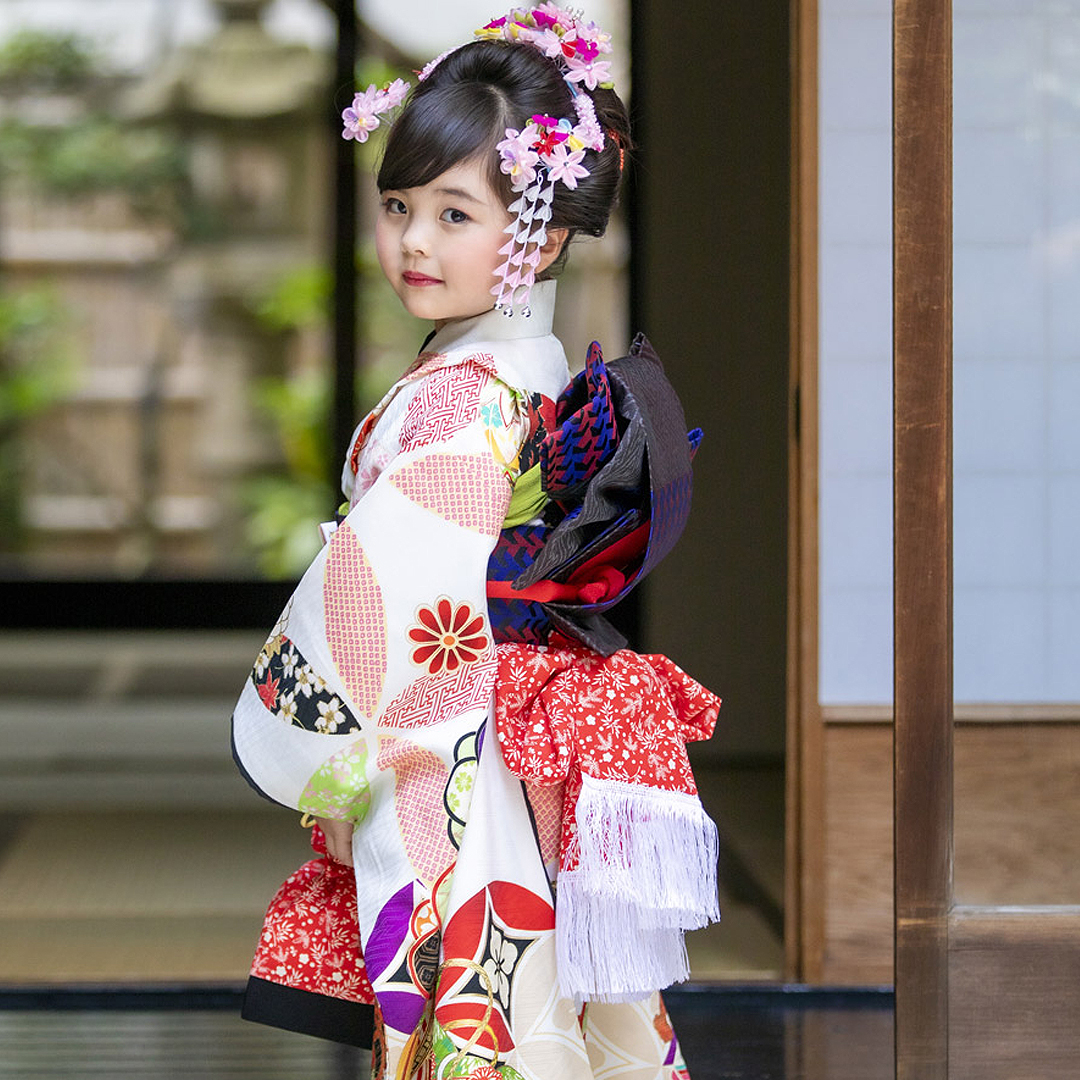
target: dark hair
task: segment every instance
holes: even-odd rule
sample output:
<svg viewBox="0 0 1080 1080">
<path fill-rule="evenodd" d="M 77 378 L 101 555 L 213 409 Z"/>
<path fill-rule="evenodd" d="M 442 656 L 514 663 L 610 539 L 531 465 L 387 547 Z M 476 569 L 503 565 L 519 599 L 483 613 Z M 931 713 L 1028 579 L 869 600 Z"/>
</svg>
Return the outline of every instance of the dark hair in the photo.
<svg viewBox="0 0 1080 1080">
<path fill-rule="evenodd" d="M 522 129 L 533 114 L 544 114 L 576 121 L 573 96 L 558 66 L 531 46 L 495 40 L 469 43 L 446 56 L 426 79 L 413 90 L 389 133 L 377 179 L 379 190 L 399 190 L 426 185 L 452 166 L 485 154 L 488 159 L 487 178 L 492 190 L 504 197 L 507 205 L 513 200 L 510 178 L 501 171 L 495 144 L 503 139 L 506 128 Z M 591 93 L 599 123 L 606 136 L 602 151 L 588 151 L 583 163 L 590 171 L 574 190 L 556 183 L 549 228 L 567 228 L 570 240 L 578 233 L 601 237 L 616 201 L 624 154 L 631 146 L 627 110 L 616 93 L 599 87 Z M 568 243 L 549 272 L 562 267 Z"/>
</svg>

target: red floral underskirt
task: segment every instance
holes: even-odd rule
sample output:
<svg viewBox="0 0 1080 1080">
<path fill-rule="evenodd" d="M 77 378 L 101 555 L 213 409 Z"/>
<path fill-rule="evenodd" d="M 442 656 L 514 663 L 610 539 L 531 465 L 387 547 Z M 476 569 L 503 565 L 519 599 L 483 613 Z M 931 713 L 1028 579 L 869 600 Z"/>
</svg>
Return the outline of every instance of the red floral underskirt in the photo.
<svg viewBox="0 0 1080 1080">
<path fill-rule="evenodd" d="M 333 860 L 326 852 L 325 837 L 317 825 L 312 830 L 312 848 L 323 856 L 305 863 L 284 882 L 269 905 L 251 970 L 251 976 L 300 990 L 363 1004 L 374 1004 L 375 997 L 364 966 L 359 939 L 355 876 L 352 868 Z"/>
</svg>

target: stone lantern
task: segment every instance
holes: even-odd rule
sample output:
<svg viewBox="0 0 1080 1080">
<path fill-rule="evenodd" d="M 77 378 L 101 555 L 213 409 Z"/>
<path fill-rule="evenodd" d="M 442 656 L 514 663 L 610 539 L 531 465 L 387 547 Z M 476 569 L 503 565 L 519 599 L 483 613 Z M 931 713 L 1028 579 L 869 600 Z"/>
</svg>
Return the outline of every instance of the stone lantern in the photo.
<svg viewBox="0 0 1080 1080">
<path fill-rule="evenodd" d="M 325 356 L 325 342 L 317 331 L 289 339 L 267 332 L 251 314 L 251 300 L 280 280 L 289 270 L 326 261 L 329 184 L 328 180 L 327 93 L 332 68 L 329 58 L 302 44 L 277 40 L 260 21 L 269 0 L 213 0 L 221 21 L 216 33 L 203 42 L 177 50 L 126 95 L 122 110 L 132 119 L 165 125 L 178 133 L 186 149 L 190 180 L 184 236 L 169 270 L 168 289 L 174 314 L 175 359 L 204 388 L 191 429 L 195 458 L 191 466 L 219 503 L 214 546 L 224 555 L 242 550 L 235 486 L 249 471 L 273 459 L 274 448 L 251 404 L 252 379 L 267 375 L 284 375 L 317 365 Z"/>
<path fill-rule="evenodd" d="M 213 0 L 223 22 L 217 32 L 205 42 L 177 51 L 152 76 L 131 91 L 126 102 L 130 116 L 169 122 L 186 136 L 190 148 L 196 230 L 221 238 L 309 233 L 321 223 L 325 192 L 315 181 L 322 173 L 323 118 L 330 67 L 328 58 L 301 44 L 278 41 L 265 30 L 260 17 L 271 0 Z"/>
</svg>

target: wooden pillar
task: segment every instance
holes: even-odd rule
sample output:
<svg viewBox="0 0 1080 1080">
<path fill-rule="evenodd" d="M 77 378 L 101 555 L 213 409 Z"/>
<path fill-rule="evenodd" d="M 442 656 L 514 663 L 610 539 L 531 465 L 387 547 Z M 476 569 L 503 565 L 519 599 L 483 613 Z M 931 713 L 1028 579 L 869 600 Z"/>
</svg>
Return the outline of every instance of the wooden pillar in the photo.
<svg viewBox="0 0 1080 1080">
<path fill-rule="evenodd" d="M 332 213 L 331 224 L 333 232 L 331 239 L 333 278 L 332 309 L 333 314 L 332 437 L 328 474 L 332 492 L 338 491 L 342 458 L 355 424 L 356 373 L 358 360 L 356 243 L 357 239 L 357 193 L 355 143 L 342 138 L 341 110 L 351 103 L 355 81 L 355 69 L 359 48 L 359 25 L 353 0 L 334 0 L 337 29 L 334 82 L 337 91 L 331 104 L 332 114 L 329 119 L 329 136 L 333 140 Z"/>
<path fill-rule="evenodd" d="M 788 551 L 787 704 L 785 851 L 785 978 L 813 983 L 821 982 L 824 957 L 825 897 L 824 731 L 819 700 L 819 395 L 818 388 L 820 295 L 818 278 L 819 248 L 819 0 L 791 0 L 792 70 L 791 266 L 788 465 L 789 486 Z"/>
<path fill-rule="evenodd" d="M 951 0 L 893 0 L 894 308 L 894 538 L 895 702 L 894 757 L 896 974 L 896 1074 L 899 1079 L 937 1080 L 948 1075 L 948 918 L 952 897 L 952 683 L 951 240 Z"/>
</svg>

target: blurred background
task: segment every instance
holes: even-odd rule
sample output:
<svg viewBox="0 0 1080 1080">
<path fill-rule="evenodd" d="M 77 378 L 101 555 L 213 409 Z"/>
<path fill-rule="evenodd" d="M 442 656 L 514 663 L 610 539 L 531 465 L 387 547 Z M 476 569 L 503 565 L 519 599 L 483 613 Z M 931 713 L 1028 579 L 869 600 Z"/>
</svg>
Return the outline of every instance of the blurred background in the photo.
<svg viewBox="0 0 1080 1080">
<path fill-rule="evenodd" d="M 332 514 L 346 433 L 413 357 L 427 328 L 403 314 L 374 264 L 370 228 L 379 140 L 343 152 L 338 115 L 358 85 L 409 73 L 493 15 L 489 1 L 282 0 L 0 0 L 0 732 L 0 987 L 239 985 L 269 896 L 307 853 L 296 817 L 261 803 L 232 769 L 227 717 L 254 655 L 318 542 L 315 525 Z M 587 13 L 614 33 L 617 85 L 630 101 L 637 135 L 621 211 L 604 241 L 578 244 L 562 281 L 556 326 L 573 364 L 594 336 L 616 355 L 638 328 L 650 335 L 705 442 L 695 462 L 695 506 L 683 541 L 623 617 L 638 646 L 667 652 L 726 699 L 715 739 L 693 751 L 704 798 L 721 831 L 724 923 L 689 937 L 694 979 L 712 985 L 887 987 L 892 981 L 891 9 L 888 0 L 657 5 L 641 0 L 592 0 Z M 1060 910 L 1080 900 L 1080 558 L 1080 4 L 1072 0 L 953 0 L 954 110 L 956 901 L 1025 912 Z M 835 1024 L 830 1077 L 856 1042 Z M 850 1067 L 866 1080 L 891 1051 L 878 1049 Z"/>
<path fill-rule="evenodd" d="M 340 158 L 338 115 L 352 94 L 341 68 L 338 9 L 318 0 L 44 0 L 7 0 L 0 8 L 0 568 L 9 630 L 0 637 L 7 692 L 1 700 L 0 983 L 235 982 L 244 976 L 264 906 L 282 879 L 306 856 L 306 834 L 290 815 L 261 803 L 234 772 L 226 742 L 230 706 L 277 610 L 318 547 L 317 523 L 333 514 L 343 437 L 412 359 L 427 329 L 404 312 L 376 267 L 371 228 L 380 137 Z M 782 761 L 750 761 L 767 780 L 751 818 L 770 854 L 759 861 L 766 887 L 733 856 L 748 893 L 724 911 L 739 933 L 699 937 L 694 966 L 700 977 L 778 978 L 781 970 Z M 561 283 L 556 330 L 577 365 L 593 337 L 617 351 L 629 341 L 631 290 L 627 215 L 620 210 L 604 240 L 578 244 Z M 485 3 L 404 5 L 380 1 L 363 4 L 352 48 L 357 85 L 405 77 L 490 14 Z M 616 37 L 616 84 L 630 100 L 629 11 L 623 0 L 605 0 L 589 10 Z M 354 191 L 355 258 L 342 270 L 341 187 Z M 342 401 L 342 352 L 356 363 Z M 340 300 L 342 286 L 354 297 L 355 332 Z M 638 607 L 623 618 L 641 636 Z"/>
<path fill-rule="evenodd" d="M 334 89 L 334 12 L 316 0 L 278 2 L 121 0 L 34 4 L 9 0 L 0 9 L 3 310 L 0 331 L 6 357 L 3 385 L 0 570 L 6 577 L 287 578 L 297 576 L 317 549 L 316 523 L 330 504 L 332 361 L 330 244 L 337 174 L 328 134 L 333 110 L 350 96 Z M 360 150 L 357 264 L 360 338 L 355 417 L 376 401 L 415 352 L 421 329 L 395 302 L 375 263 L 370 226 L 374 196 L 371 176 L 381 142 L 377 137 Z M 626 228 L 619 223 L 602 245 L 583 246 L 569 273 L 559 314 L 570 355 L 583 355 L 586 332 L 615 342 L 626 334 Z M 362 83 L 409 75 L 462 25 L 486 18 L 460 4 L 437 19 L 404 18 L 399 5 L 367 6 L 357 73 Z M 615 29 L 625 40 L 625 12 L 618 12 Z M 624 52 L 619 85 L 627 83 Z"/>
</svg>

